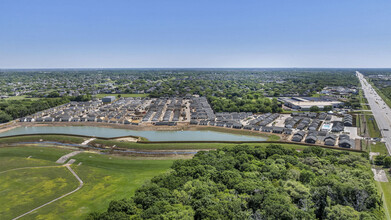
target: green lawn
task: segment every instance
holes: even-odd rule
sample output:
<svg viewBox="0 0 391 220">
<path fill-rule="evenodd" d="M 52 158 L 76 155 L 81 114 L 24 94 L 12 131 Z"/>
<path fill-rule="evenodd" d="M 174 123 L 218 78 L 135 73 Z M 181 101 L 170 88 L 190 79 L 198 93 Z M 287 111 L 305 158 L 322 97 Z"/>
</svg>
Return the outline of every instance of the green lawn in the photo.
<svg viewBox="0 0 391 220">
<path fill-rule="evenodd" d="M 148 97 L 149 94 L 148 94 L 144 93 L 146 94 L 97 94 L 96 97 L 98 98 L 102 98 L 108 96 L 114 96 L 118 97 L 116 96 L 121 95 L 121 97 Z"/>
<path fill-rule="evenodd" d="M 130 197 L 144 182 L 159 174 L 167 171 L 172 163 L 173 159 L 161 160 L 113 156 L 86 152 L 73 157 L 76 161 L 72 168 L 84 182 L 84 186 L 77 192 L 32 213 L 21 219 L 84 219 L 89 212 L 106 210 L 110 200 Z M 0 205 L 0 219 L 10 219 L 17 216 L 76 188 L 79 183 L 65 167 L 55 167 L 53 168 L 33 168 L 10 171 L 0 174 Z M 5 170 L 21 167 L 59 165 L 54 163 L 59 157 L 70 152 L 71 150 L 45 147 L 2 147 L 0 151 L 0 169 Z M 33 157 L 27 159 L 28 155 Z"/>
<path fill-rule="evenodd" d="M 43 168 L 32 168 L 20 170 L 16 170 L 3 173 L 0 173 L 0 205 L 0 219 L 10 219 L 18 216 L 60 196 L 77 188 L 78 182 L 74 176 L 65 167 L 57 166 L 59 167 Z"/>
</svg>

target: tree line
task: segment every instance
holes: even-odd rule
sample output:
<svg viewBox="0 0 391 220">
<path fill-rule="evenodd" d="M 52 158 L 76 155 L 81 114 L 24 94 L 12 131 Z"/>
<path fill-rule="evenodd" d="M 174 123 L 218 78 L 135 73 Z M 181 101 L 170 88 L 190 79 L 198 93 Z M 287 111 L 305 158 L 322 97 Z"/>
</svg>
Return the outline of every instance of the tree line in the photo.
<svg viewBox="0 0 391 220">
<path fill-rule="evenodd" d="M 87 101 L 91 100 L 91 95 L 82 95 L 74 97 L 50 98 L 45 98 L 36 100 L 32 99 L 12 100 L 4 100 L 0 101 L 0 123 L 5 123 L 15 119 L 23 117 L 51 108 L 67 103 L 71 101 Z"/>
</svg>

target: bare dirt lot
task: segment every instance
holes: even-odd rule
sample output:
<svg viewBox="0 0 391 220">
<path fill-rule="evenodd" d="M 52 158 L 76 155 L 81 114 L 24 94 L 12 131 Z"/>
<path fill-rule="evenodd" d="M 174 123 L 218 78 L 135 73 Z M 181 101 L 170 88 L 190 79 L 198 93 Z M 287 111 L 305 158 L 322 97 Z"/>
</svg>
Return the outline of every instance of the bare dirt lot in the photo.
<svg viewBox="0 0 391 220">
<path fill-rule="evenodd" d="M 374 173 L 374 177 L 375 181 L 382 182 L 388 182 L 388 181 L 385 171 L 382 169 L 376 169 L 372 168 L 372 172 Z"/>
</svg>

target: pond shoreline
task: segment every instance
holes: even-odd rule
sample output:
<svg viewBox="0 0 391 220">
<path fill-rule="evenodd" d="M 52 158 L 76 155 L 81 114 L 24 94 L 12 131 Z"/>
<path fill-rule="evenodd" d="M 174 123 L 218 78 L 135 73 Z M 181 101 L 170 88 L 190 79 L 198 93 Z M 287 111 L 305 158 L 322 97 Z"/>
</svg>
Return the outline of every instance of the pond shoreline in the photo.
<svg viewBox="0 0 391 220">
<path fill-rule="evenodd" d="M 158 129 L 133 129 L 134 126 L 129 126 L 125 128 L 122 126 L 95 126 L 91 123 L 87 124 L 54 123 L 36 124 L 38 123 L 19 123 L 18 126 L 15 126 L 15 130 L 10 130 L 0 133 L 0 136 L 14 136 L 39 134 L 44 135 L 73 135 L 83 137 L 107 139 L 107 140 L 120 139 L 123 141 L 128 141 L 132 138 L 131 142 L 166 141 L 164 142 L 177 141 L 237 141 L 241 142 L 254 141 L 264 141 L 269 140 L 268 137 L 273 137 L 275 141 L 278 136 L 272 135 L 267 136 L 255 131 L 227 129 L 208 127 L 202 127 L 190 126 L 180 129 L 165 129 L 161 127 Z"/>
<path fill-rule="evenodd" d="M 107 128 L 124 129 L 132 131 L 213 131 L 225 133 L 237 134 L 249 136 L 257 136 L 261 137 L 268 138 L 272 136 L 277 136 L 281 139 L 283 135 L 277 134 L 267 133 L 259 131 L 253 131 L 242 129 L 227 128 L 221 127 L 208 126 L 204 126 L 184 124 L 179 124 L 176 126 L 165 126 L 143 125 L 129 125 L 115 124 L 92 122 L 55 122 L 48 123 L 26 122 L 16 122 L 11 126 L 4 129 L 0 129 L 0 134 L 18 127 L 94 127 Z"/>
</svg>

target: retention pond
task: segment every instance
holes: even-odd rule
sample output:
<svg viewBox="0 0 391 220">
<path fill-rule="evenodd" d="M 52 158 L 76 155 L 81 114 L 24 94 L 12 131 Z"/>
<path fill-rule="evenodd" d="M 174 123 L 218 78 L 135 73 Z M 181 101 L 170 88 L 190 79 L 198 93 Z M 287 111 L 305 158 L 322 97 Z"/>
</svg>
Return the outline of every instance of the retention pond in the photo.
<svg viewBox="0 0 391 220">
<path fill-rule="evenodd" d="M 266 141 L 266 137 L 230 133 L 204 130 L 200 131 L 144 131 L 124 129 L 109 128 L 103 127 L 81 126 L 41 126 L 37 127 L 19 127 L 0 133 L 0 137 L 5 136 L 29 134 L 61 134 L 82 135 L 109 138 L 124 136 L 138 136 L 146 138 L 150 141 L 244 141 Z"/>
</svg>

